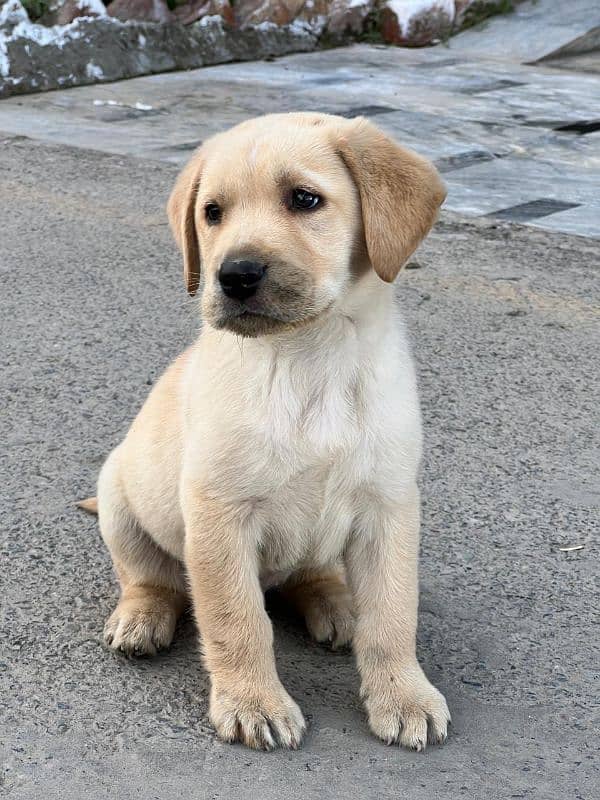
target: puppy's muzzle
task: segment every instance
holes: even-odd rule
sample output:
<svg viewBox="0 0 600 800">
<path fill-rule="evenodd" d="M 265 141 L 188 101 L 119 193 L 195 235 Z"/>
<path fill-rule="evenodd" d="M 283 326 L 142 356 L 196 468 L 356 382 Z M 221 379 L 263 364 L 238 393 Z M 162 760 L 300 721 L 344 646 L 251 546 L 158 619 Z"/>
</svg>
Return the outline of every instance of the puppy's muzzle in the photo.
<svg viewBox="0 0 600 800">
<path fill-rule="evenodd" d="M 227 297 L 243 301 L 253 296 L 257 291 L 266 274 L 266 265 L 253 261 L 244 260 L 234 261 L 223 261 L 219 270 L 218 277 L 222 290 Z"/>
</svg>

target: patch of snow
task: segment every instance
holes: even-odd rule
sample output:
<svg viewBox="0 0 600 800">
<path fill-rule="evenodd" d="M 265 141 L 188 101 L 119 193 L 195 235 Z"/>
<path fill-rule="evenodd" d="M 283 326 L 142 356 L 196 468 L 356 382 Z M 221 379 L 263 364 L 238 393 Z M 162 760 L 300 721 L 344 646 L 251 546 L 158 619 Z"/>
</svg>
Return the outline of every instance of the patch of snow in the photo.
<svg viewBox="0 0 600 800">
<path fill-rule="evenodd" d="M 279 26 L 272 22 L 268 21 L 264 21 L 256 26 L 252 26 L 256 29 L 255 30 L 267 32 L 278 28 Z M 296 20 L 295 22 L 292 24 L 295 24 Z"/>
<path fill-rule="evenodd" d="M 347 4 L 347 8 L 352 8 L 365 6 L 369 4 L 368 0 L 350 0 Z"/>
<path fill-rule="evenodd" d="M 0 7 L 0 76 L 5 78 L 9 75 L 10 69 L 10 63 L 8 55 L 8 41 L 10 40 L 14 27 L 21 23 L 29 23 L 29 19 L 28 14 L 19 0 L 9 0 Z M 14 85 L 21 80 L 13 79 L 12 84 Z"/>
<path fill-rule="evenodd" d="M 311 34 L 315 32 L 315 28 L 311 24 L 305 20 L 295 19 L 287 26 L 290 32 L 297 35 L 302 35 Z M 273 23 L 263 23 L 259 28 L 266 24 L 270 24 L 273 25 Z M 279 26 L 275 25 L 273 26 L 276 28 Z M 319 20 L 316 20 L 317 25 Z M 321 19 L 325 19 L 324 17 L 320 18 Z"/>
<path fill-rule="evenodd" d="M 9 25 L 15 25 L 21 22 L 29 22 L 29 18 L 25 9 L 19 0 L 8 0 L 0 9 L 0 28 Z"/>
<path fill-rule="evenodd" d="M 149 111 L 153 110 L 153 106 L 142 103 L 138 101 L 133 105 L 126 103 L 114 100 L 103 100 L 97 99 L 93 101 L 93 106 L 115 106 L 135 109 L 141 111 Z"/>
<path fill-rule="evenodd" d="M 93 79 L 99 80 L 103 78 L 104 74 L 102 68 L 91 62 L 86 65 L 86 74 L 88 78 Z"/>
<path fill-rule="evenodd" d="M 10 69 L 10 63 L 7 52 L 6 38 L 0 33 L 0 76 L 4 78 L 8 76 Z"/>
<path fill-rule="evenodd" d="M 400 30 L 404 36 L 408 35 L 411 22 L 416 16 L 436 10 L 440 10 L 446 13 L 451 22 L 455 16 L 455 5 L 454 0 L 387 0 L 386 5 L 396 16 Z"/>
<path fill-rule="evenodd" d="M 106 8 L 101 0 L 77 0 L 76 4 L 78 8 L 82 11 L 89 11 L 98 16 L 106 16 L 107 14 Z"/>
<path fill-rule="evenodd" d="M 48 27 L 41 25 L 23 21 L 16 25 L 9 39 L 13 41 L 20 37 L 31 41 L 41 46 L 55 45 L 62 49 L 66 41 L 81 38 L 82 32 L 77 29 L 80 17 L 68 25 Z"/>
<path fill-rule="evenodd" d="M 20 39 L 35 43 L 40 46 L 52 45 L 62 49 L 67 42 L 82 38 L 84 34 L 81 24 L 95 18 L 89 17 L 80 17 L 68 24 L 49 27 L 31 22 L 23 6 L 19 0 L 8 0 L 0 9 L 0 77 L 7 77 L 10 71 L 10 64 L 8 54 L 8 45 Z M 103 4 L 98 0 L 79 0 L 80 7 L 94 9 Z M 120 21 L 106 16 L 107 21 L 120 25 Z"/>
<path fill-rule="evenodd" d="M 211 26 L 216 24 L 220 27 L 224 26 L 223 25 L 223 17 L 220 15 L 210 15 L 201 18 L 197 23 L 200 27 L 204 27 Z"/>
<path fill-rule="evenodd" d="M 138 43 L 140 47 L 145 47 L 146 43 L 146 38 L 141 32 L 138 36 Z"/>
</svg>

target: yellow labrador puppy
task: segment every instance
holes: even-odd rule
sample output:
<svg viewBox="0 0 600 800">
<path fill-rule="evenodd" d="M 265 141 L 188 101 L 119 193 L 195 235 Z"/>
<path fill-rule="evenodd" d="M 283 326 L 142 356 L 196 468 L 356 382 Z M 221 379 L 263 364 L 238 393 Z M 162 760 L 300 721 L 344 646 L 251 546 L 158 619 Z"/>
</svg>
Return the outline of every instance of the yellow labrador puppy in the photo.
<svg viewBox="0 0 600 800">
<path fill-rule="evenodd" d="M 446 192 L 433 166 L 388 138 L 367 120 L 305 113 L 273 115 L 248 121 L 205 142 L 182 172 L 167 205 L 170 222 L 183 256 L 188 292 L 200 294 L 204 326 L 198 340 L 170 366 L 153 390 L 123 442 L 109 456 L 99 478 L 98 507 L 101 530 L 121 583 L 121 598 L 104 631 L 109 646 L 129 654 L 147 654 L 170 645 L 177 618 L 191 594 L 211 682 L 210 717 L 221 738 L 265 749 L 299 746 L 305 727 L 302 713 L 279 679 L 274 658 L 272 627 L 264 608 L 263 588 L 278 584 L 301 611 L 314 638 L 340 645 L 353 640 L 371 729 L 380 739 L 418 749 L 445 739 L 450 717 L 444 697 L 429 683 L 415 656 L 418 594 L 420 416 L 413 364 L 394 302 L 393 280 L 433 223 Z"/>
</svg>

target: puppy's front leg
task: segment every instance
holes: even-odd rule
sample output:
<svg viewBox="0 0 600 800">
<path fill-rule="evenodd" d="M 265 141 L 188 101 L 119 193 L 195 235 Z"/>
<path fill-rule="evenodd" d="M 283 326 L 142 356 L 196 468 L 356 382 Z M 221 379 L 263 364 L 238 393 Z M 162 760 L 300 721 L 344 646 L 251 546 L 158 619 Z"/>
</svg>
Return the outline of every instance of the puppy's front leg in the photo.
<svg viewBox="0 0 600 800">
<path fill-rule="evenodd" d="M 279 680 L 274 659 L 272 626 L 264 608 L 264 599 L 259 580 L 258 545 L 259 533 L 249 514 L 238 508 L 228 507 L 193 492 L 186 495 L 183 501 L 186 530 L 185 559 L 190 581 L 195 612 L 200 629 L 205 662 L 211 679 L 210 718 L 221 738 L 228 742 L 241 741 L 250 747 L 269 750 L 279 745 L 296 749 L 306 728 L 302 714 Z"/>
<path fill-rule="evenodd" d="M 416 659 L 416 638 L 418 595 L 418 580 L 417 576 L 420 514 L 419 493 L 415 485 L 404 501 L 393 511 L 379 509 L 355 536 L 347 551 L 347 570 L 356 605 L 357 620 L 354 639 L 354 646 L 361 675 L 361 694 L 365 702 L 372 731 L 389 744 L 396 742 L 413 749 L 422 750 L 428 741 L 438 743 L 445 739 L 450 718 L 445 699 L 428 681 Z"/>
</svg>

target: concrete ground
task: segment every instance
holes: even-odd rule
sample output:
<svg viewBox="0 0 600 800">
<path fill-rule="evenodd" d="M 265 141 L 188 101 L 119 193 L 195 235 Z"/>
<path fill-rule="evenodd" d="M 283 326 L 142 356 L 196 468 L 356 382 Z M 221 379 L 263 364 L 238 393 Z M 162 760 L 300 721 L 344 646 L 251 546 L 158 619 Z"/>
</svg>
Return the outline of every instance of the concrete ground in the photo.
<svg viewBox="0 0 600 800">
<path fill-rule="evenodd" d="M 504 224 L 472 223 L 446 214 L 397 285 L 419 366 L 426 435 L 421 607 L 419 652 L 428 673 L 447 697 L 455 720 L 448 744 L 420 755 L 385 747 L 369 735 L 357 694 L 358 684 L 352 656 L 312 644 L 299 624 L 276 606 L 274 611 L 278 662 L 284 681 L 311 721 L 309 736 L 301 751 L 261 754 L 217 743 L 207 720 L 207 679 L 199 663 L 193 623 L 184 621 L 171 652 L 154 659 L 129 662 L 107 653 L 101 645 L 102 624 L 116 601 L 116 584 L 94 520 L 75 510 L 73 502 L 91 492 L 102 459 L 122 435 L 158 373 L 198 330 L 196 304 L 185 299 L 179 259 L 165 223 L 164 202 L 177 170 L 175 165 L 6 138 L 0 149 L 2 304 L 1 436 L 2 512 L 2 721 L 4 787 L 15 800 L 102 798 L 305 798 L 358 796 L 372 798 L 593 798 L 598 784 L 598 667 L 600 659 L 597 625 L 598 504 L 597 424 L 599 317 L 598 242 Z"/>
<path fill-rule="evenodd" d="M 177 81 L 196 80 L 199 135 L 258 110 L 287 108 L 298 100 L 264 78 L 266 67 L 284 71 L 279 64 L 243 65 L 230 85 L 230 103 L 211 101 L 218 69 L 203 71 L 211 80 L 198 91 L 199 74 L 163 76 L 117 85 L 21 99 L 23 114 L 48 121 L 27 140 L 8 124 L 0 138 L 0 437 L 2 590 L 0 644 L 0 786 L 12 800 L 174 799 L 387 798 L 593 800 L 600 781 L 599 755 L 597 574 L 599 517 L 598 421 L 600 318 L 598 216 L 584 238 L 484 216 L 467 218 L 448 210 L 397 285 L 418 364 L 426 437 L 419 654 L 426 671 L 447 697 L 454 721 L 447 745 L 416 754 L 384 746 L 369 734 L 359 698 L 353 655 L 311 643 L 299 622 L 272 597 L 279 674 L 311 722 L 306 744 L 297 752 L 258 753 L 216 741 L 207 719 L 207 678 L 199 662 L 194 624 L 184 619 L 170 653 L 130 662 L 106 652 L 101 643 L 102 624 L 116 602 L 116 583 L 94 519 L 75 510 L 74 501 L 91 493 L 102 459 L 121 437 L 160 371 L 198 330 L 197 306 L 184 295 L 180 261 L 166 224 L 164 204 L 178 169 L 177 145 L 190 141 L 193 84 L 178 98 Z M 93 98 L 147 98 L 157 87 L 173 98 L 168 112 L 82 123 L 83 96 L 94 114 Z M 562 196 L 599 167 L 582 136 L 554 162 L 556 193 Z M 351 74 L 359 52 L 382 60 L 388 78 L 399 52 L 362 48 L 301 57 L 307 75 L 315 58 L 314 92 L 325 91 L 323 58 L 340 59 L 340 74 Z M 507 123 L 500 138 L 508 148 L 522 133 L 521 127 Z M 473 142 L 478 148 L 493 140 L 494 127 L 482 127 Z M 18 106 L 5 100 L 0 109 L 0 128 Z M 348 109 L 342 81 L 336 110 Z M 243 96 L 239 89 L 244 69 L 252 79 Z M 422 151 L 434 148 L 432 137 L 422 136 Z M 548 133 L 551 159 L 560 148 Z M 533 143 L 524 161 L 538 160 Z M 393 127 L 391 112 L 376 119 Z M 183 110 L 178 132 L 177 103 Z"/>
</svg>

